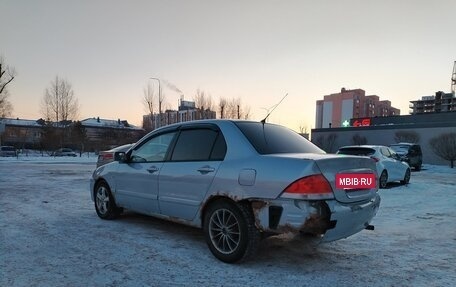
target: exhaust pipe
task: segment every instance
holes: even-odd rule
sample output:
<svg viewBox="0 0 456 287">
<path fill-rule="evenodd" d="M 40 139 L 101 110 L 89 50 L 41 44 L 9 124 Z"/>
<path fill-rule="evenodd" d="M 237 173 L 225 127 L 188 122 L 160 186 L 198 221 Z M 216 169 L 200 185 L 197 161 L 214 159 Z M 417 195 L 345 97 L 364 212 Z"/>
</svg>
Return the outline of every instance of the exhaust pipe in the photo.
<svg viewBox="0 0 456 287">
<path fill-rule="evenodd" d="M 367 225 L 366 225 L 365 229 L 368 230 L 374 230 L 375 228 L 375 226 L 369 224 Z"/>
</svg>

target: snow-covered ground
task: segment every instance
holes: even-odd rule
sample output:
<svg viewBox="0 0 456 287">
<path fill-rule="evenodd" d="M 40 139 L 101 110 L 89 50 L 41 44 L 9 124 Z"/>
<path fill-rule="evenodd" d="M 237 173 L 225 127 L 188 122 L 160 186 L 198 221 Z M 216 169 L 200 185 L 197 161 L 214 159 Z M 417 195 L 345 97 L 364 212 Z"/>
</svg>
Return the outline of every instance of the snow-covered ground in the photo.
<svg viewBox="0 0 456 287">
<path fill-rule="evenodd" d="M 0 286 L 372 286 L 454 286 L 456 278 L 456 170 L 443 166 L 427 166 L 420 172 L 413 172 L 410 185 L 405 186 L 395 185 L 380 191 L 382 202 L 379 212 L 373 222 L 375 230 L 361 232 L 344 240 L 318 245 L 311 239 L 270 238 L 264 241 L 258 255 L 255 259 L 239 265 L 224 264 L 213 257 L 206 245 L 200 230 L 128 212 L 116 221 L 104 221 L 97 217 L 88 191 L 89 179 L 94 168 L 96 156 L 78 158 L 22 157 L 18 159 L 0 159 Z"/>
</svg>

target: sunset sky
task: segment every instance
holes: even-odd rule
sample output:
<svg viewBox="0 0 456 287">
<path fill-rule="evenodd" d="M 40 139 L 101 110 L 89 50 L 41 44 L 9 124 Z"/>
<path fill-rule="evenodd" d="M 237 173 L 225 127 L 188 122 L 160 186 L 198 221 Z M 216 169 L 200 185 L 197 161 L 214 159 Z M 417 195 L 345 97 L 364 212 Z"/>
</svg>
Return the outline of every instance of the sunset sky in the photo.
<svg viewBox="0 0 456 287">
<path fill-rule="evenodd" d="M 157 82 L 148 78 L 161 78 L 167 106 L 176 109 L 180 94 L 165 85 L 165 80 L 183 92 L 186 100 L 192 100 L 198 88 L 211 94 L 215 102 L 220 98 L 241 98 L 244 104 L 250 106 L 252 119 L 261 120 L 266 114 L 266 110 L 276 104 L 286 93 L 290 94 L 268 120 L 298 130 L 301 125 L 309 130 L 315 126 L 315 101 L 328 94 L 339 92 L 342 87 L 349 89 L 362 88 L 369 95 L 377 95 L 383 100 L 390 100 L 393 106 L 401 109 L 401 114 L 408 114 L 409 101 L 440 91 L 450 92 L 451 73 L 456 56 L 456 0 L 415 0 L 285 1 L 193 1 L 134 1 L 83 0 L 73 1 L 0 0 L 0 51 L 7 63 L 16 69 L 17 77 L 9 87 L 14 117 L 33 119 L 43 117 L 39 108 L 44 91 L 57 74 L 71 83 L 80 104 L 79 119 L 94 117 L 110 119 L 125 119 L 140 126 L 145 109 L 142 103 L 143 90 L 149 81 L 157 86 Z"/>
</svg>

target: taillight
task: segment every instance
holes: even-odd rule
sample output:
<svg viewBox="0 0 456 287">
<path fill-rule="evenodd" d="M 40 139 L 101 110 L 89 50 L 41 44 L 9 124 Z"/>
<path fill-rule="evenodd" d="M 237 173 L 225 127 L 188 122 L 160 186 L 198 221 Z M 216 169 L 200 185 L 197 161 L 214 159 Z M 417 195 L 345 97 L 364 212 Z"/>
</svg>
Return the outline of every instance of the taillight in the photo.
<svg viewBox="0 0 456 287">
<path fill-rule="evenodd" d="M 311 199 L 313 200 L 334 198 L 333 192 L 331 187 L 329 183 L 325 177 L 320 174 L 316 174 L 299 179 L 289 185 L 283 192 L 282 197 L 294 198 Z"/>
<path fill-rule="evenodd" d="M 375 163 L 379 162 L 379 158 L 378 158 L 371 156 L 370 158 L 374 160 L 374 162 L 377 162 Z"/>
<path fill-rule="evenodd" d="M 102 155 L 103 160 L 112 160 L 114 157 L 113 153 L 106 153 Z"/>
</svg>

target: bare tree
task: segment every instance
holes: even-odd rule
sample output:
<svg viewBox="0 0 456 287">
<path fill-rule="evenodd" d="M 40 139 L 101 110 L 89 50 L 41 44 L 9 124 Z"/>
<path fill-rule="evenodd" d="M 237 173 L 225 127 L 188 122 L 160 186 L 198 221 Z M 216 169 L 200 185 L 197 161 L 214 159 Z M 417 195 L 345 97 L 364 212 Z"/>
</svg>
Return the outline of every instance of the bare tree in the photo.
<svg viewBox="0 0 456 287">
<path fill-rule="evenodd" d="M 160 128 L 163 124 L 163 110 L 162 110 L 165 98 L 165 95 L 162 90 L 161 86 L 159 86 L 158 100 L 159 110 L 159 126 Z"/>
<path fill-rule="evenodd" d="M 0 55 L 0 117 L 6 117 L 11 115 L 12 110 L 13 106 L 8 99 L 9 95 L 8 91 L 6 87 L 13 81 L 16 75 L 16 72 L 14 68 L 6 65 L 4 58 Z"/>
<path fill-rule="evenodd" d="M 227 100 L 224 98 L 220 98 L 219 103 L 220 118 L 223 119 L 224 119 L 226 114 Z"/>
<path fill-rule="evenodd" d="M 331 153 L 335 152 L 335 147 L 337 140 L 338 136 L 336 135 L 338 134 L 332 133 L 325 137 L 324 135 L 316 137 L 314 140 L 312 137 L 312 142 L 320 148 L 329 153 Z"/>
<path fill-rule="evenodd" d="M 214 110 L 214 108 L 212 100 L 212 96 L 208 93 L 204 92 L 203 90 L 197 89 L 196 93 L 194 97 L 195 107 L 204 111 L 205 110 Z"/>
<path fill-rule="evenodd" d="M 303 124 L 302 123 L 299 127 L 300 134 L 307 134 L 307 126 L 306 126 Z"/>
<path fill-rule="evenodd" d="M 398 143 L 403 142 L 414 143 L 418 143 L 420 139 L 420 135 L 416 132 L 412 131 L 399 131 L 395 133 L 395 141 Z"/>
<path fill-rule="evenodd" d="M 250 117 L 250 107 L 248 106 L 243 106 L 240 98 L 233 98 L 229 100 L 223 99 L 224 98 L 220 99 L 219 106 L 221 112 L 223 106 L 223 118 L 232 119 L 249 119 Z"/>
<path fill-rule="evenodd" d="M 435 154 L 443 159 L 450 161 L 450 164 L 451 168 L 454 168 L 454 162 L 456 159 L 456 133 L 445 133 L 431 139 L 430 142 L 431 147 Z"/>
<path fill-rule="evenodd" d="M 149 114 L 149 123 L 143 123 L 144 128 L 145 127 L 149 127 L 148 130 L 152 130 L 154 129 L 153 116 L 155 104 L 155 94 L 153 88 L 153 87 L 149 82 L 147 86 L 147 87 L 144 88 L 143 93 L 144 91 L 143 103 L 146 109 Z"/>
<path fill-rule="evenodd" d="M 60 78 L 56 76 L 55 80 L 51 82 L 50 86 L 46 89 L 42 102 L 41 110 L 45 117 L 49 121 L 58 122 L 63 121 L 74 120 L 78 116 L 79 106 L 77 98 L 75 98 L 73 90 L 71 84 L 66 80 Z"/>
<path fill-rule="evenodd" d="M 352 141 L 353 145 L 366 145 L 367 143 L 367 138 L 363 136 L 358 135 L 360 134 L 356 134 L 352 137 Z"/>
</svg>

